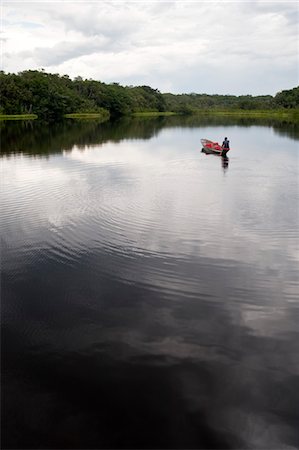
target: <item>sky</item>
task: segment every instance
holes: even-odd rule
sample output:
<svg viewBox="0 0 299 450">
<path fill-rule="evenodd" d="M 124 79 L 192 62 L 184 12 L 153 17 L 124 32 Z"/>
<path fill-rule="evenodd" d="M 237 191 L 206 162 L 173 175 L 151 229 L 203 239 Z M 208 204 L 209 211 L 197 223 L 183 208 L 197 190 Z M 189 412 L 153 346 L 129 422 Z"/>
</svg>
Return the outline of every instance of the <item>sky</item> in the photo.
<svg viewBox="0 0 299 450">
<path fill-rule="evenodd" d="M 117 82 L 123 85 L 148 85 L 163 92 L 186 93 L 272 95 L 284 89 L 290 89 L 298 85 L 299 71 L 298 58 L 299 26 L 299 1 L 263 1 L 259 0 L 245 1 L 147 1 L 38 1 L 34 2 L 3 0 L 1 10 L 1 70 L 15 73 L 25 70 L 43 68 L 46 72 L 66 74 L 73 78 L 77 76 L 94 79 L 107 83 Z"/>
</svg>

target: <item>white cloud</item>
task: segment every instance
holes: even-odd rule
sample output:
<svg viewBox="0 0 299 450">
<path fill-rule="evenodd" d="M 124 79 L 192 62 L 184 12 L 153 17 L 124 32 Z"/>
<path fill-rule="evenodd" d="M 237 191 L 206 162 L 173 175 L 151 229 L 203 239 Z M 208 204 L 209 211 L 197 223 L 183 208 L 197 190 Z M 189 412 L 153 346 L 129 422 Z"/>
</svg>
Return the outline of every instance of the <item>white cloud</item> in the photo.
<svg viewBox="0 0 299 450">
<path fill-rule="evenodd" d="M 4 33 L 3 54 L 4 70 L 13 72 L 43 67 L 47 70 L 62 74 L 67 73 L 72 77 L 78 75 L 107 82 L 117 81 L 123 84 L 148 84 L 163 91 L 250 94 L 267 94 L 295 86 L 298 81 L 297 59 L 298 55 L 298 4 L 289 2 L 193 2 L 189 1 L 165 2 L 91 2 L 7 3 L 3 9 L 3 25 Z"/>
<path fill-rule="evenodd" d="M 55 66 L 59 66 L 60 64 L 72 59 L 76 59 L 88 55 L 105 51 L 109 44 L 108 39 L 104 37 L 97 37 L 93 39 L 82 39 L 81 41 L 65 42 L 59 42 L 50 48 L 42 47 L 36 47 L 33 52 L 28 51 L 20 52 L 21 56 L 27 57 L 32 57 L 39 64 L 46 67 Z"/>
</svg>

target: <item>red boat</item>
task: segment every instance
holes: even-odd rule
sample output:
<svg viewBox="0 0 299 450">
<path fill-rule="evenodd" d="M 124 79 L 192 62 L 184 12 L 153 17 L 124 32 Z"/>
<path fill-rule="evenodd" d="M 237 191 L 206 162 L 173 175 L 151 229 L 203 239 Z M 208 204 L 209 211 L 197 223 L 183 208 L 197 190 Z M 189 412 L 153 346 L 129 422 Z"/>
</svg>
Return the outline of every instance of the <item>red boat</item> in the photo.
<svg viewBox="0 0 299 450">
<path fill-rule="evenodd" d="M 202 150 L 206 153 L 216 154 L 225 157 L 229 149 L 225 149 L 220 145 L 216 142 L 213 142 L 209 140 L 205 139 L 201 139 L 201 143 L 203 148 Z"/>
</svg>

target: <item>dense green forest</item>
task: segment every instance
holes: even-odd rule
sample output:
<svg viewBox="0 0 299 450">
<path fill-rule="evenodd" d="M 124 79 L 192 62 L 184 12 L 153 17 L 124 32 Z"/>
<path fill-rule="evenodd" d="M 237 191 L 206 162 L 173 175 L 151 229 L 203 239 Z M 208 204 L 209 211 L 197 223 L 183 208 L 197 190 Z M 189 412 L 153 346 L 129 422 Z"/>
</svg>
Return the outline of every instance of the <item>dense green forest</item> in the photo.
<svg viewBox="0 0 299 450">
<path fill-rule="evenodd" d="M 184 114 L 191 114 L 200 110 L 267 110 L 299 108 L 299 87 L 277 93 L 274 97 L 269 95 L 257 96 L 210 95 L 193 93 L 176 95 L 169 93 L 164 94 L 148 86 L 122 86 L 117 83 L 108 84 L 93 80 L 77 77 L 73 80 L 67 75 L 50 74 L 43 71 L 30 70 L 15 74 L 0 72 L 0 114 L 36 114 L 39 118 L 50 119 L 55 119 L 71 113 L 87 113 L 96 112 L 101 113 L 104 117 L 128 115 L 137 112 L 143 111 L 147 112 L 154 111 L 158 112 L 171 111 Z"/>
</svg>

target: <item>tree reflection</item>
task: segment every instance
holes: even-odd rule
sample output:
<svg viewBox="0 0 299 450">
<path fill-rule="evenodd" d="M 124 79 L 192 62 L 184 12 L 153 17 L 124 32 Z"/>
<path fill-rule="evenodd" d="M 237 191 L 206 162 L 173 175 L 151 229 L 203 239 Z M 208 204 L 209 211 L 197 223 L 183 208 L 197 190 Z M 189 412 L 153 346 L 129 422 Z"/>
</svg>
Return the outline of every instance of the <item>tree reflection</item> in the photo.
<svg viewBox="0 0 299 450">
<path fill-rule="evenodd" d="M 6 121 L 0 122 L 1 138 L 1 154 L 20 153 L 35 155 L 46 155 L 69 151 L 76 145 L 79 149 L 102 144 L 109 141 L 119 142 L 125 139 L 149 139 L 157 135 L 165 128 L 202 128 L 214 126 L 228 127 L 235 126 L 247 127 L 256 126 L 270 126 L 276 134 L 288 137 L 295 140 L 299 140 L 299 123 L 295 121 L 284 121 L 273 119 L 257 119 L 238 117 L 196 116 L 167 116 L 142 118 L 136 117 L 125 117 L 115 121 L 107 121 L 102 123 L 97 120 L 78 121 L 66 120 L 56 123 L 50 123 L 38 121 Z"/>
</svg>

